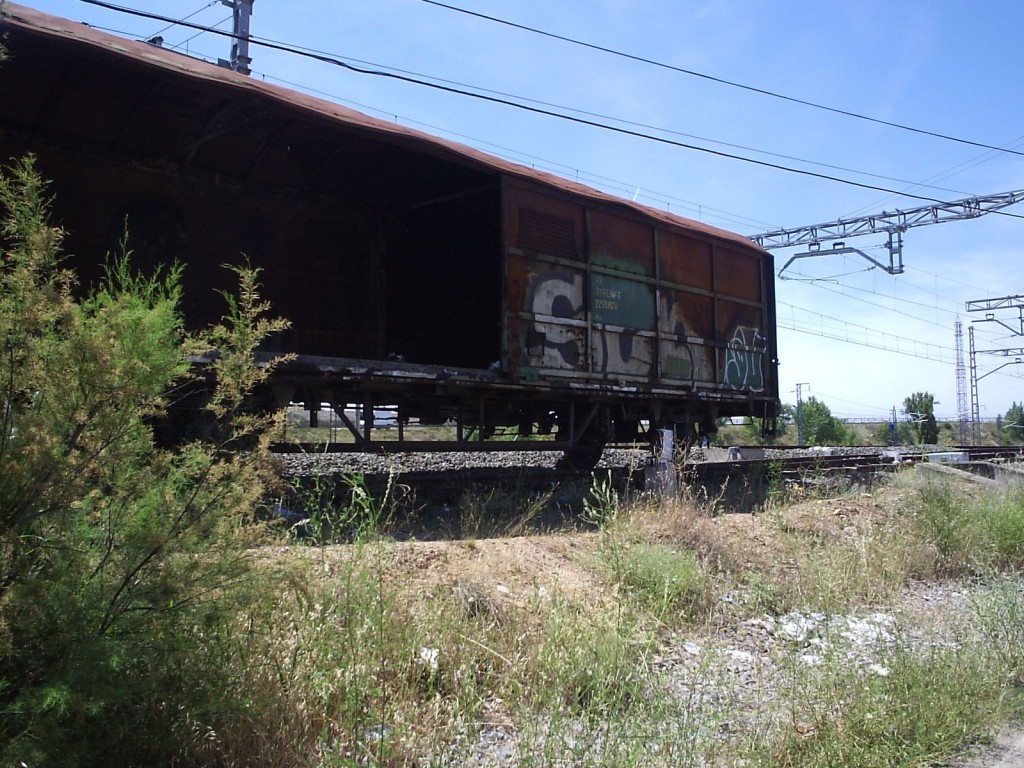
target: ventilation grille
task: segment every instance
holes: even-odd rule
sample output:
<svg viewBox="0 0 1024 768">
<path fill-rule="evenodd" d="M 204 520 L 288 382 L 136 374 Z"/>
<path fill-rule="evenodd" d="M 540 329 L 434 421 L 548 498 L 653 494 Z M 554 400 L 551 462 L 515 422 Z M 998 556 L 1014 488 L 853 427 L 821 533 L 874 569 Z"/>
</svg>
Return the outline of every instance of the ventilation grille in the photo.
<svg viewBox="0 0 1024 768">
<path fill-rule="evenodd" d="M 570 219 L 526 209 L 520 209 L 520 247 L 524 250 L 531 251 L 547 255 L 573 259 L 578 259 L 574 221 Z"/>
</svg>

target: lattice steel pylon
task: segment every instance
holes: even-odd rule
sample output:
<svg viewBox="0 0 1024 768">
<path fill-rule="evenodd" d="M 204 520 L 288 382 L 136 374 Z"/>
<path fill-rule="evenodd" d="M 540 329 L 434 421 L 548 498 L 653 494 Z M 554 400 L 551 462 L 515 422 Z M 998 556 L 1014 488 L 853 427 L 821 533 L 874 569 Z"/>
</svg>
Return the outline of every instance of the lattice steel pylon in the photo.
<svg viewBox="0 0 1024 768">
<path fill-rule="evenodd" d="M 970 351 L 970 386 L 974 445 L 980 444 L 980 407 L 978 397 L 978 382 L 1008 366 L 1024 364 L 1024 347 L 1005 347 L 990 349 L 976 350 L 974 340 L 974 324 L 969 329 Z M 1010 331 L 1014 337 L 1024 337 L 1024 295 L 1019 294 L 1011 296 L 970 301 L 966 302 L 965 307 L 968 312 L 985 312 L 984 319 L 972 321 L 974 323 L 995 323 Z M 1008 361 L 978 376 L 976 354 L 987 354 L 1005 357 Z M 1019 321 L 1019 329 L 998 318 L 994 312 L 998 310 L 1017 310 Z"/>
<path fill-rule="evenodd" d="M 971 411 L 972 433 L 972 445 L 976 446 L 980 444 L 980 406 L 978 396 L 978 385 L 976 355 L 974 332 L 974 327 L 973 325 L 968 328 L 969 333 L 970 371 L 970 391 Z"/>
<path fill-rule="evenodd" d="M 958 318 L 955 323 L 955 365 L 959 445 L 967 445 L 969 437 L 969 421 L 971 414 L 968 399 L 966 370 L 964 360 L 963 337 L 963 328 L 962 323 Z"/>
</svg>

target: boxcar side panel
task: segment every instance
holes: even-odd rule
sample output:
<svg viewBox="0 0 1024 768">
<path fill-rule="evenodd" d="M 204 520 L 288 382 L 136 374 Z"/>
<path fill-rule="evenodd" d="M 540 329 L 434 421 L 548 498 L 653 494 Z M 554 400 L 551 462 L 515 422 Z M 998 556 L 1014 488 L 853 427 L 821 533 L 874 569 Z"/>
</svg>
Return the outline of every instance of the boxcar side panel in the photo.
<svg viewBox="0 0 1024 768">
<path fill-rule="evenodd" d="M 536 378 L 542 371 L 552 374 L 588 371 L 590 366 L 586 313 L 588 287 L 585 260 L 584 207 L 579 204 L 539 194 L 520 187 L 510 186 L 506 188 L 504 210 L 506 285 L 506 370 L 525 379 Z"/>
<path fill-rule="evenodd" d="M 526 378 L 569 378 L 592 383 L 633 384 L 679 388 L 693 392 L 716 391 L 730 402 L 774 392 L 773 347 L 769 340 L 774 331 L 768 288 L 772 273 L 765 253 L 698 231 L 690 233 L 672 225 L 646 221 L 630 211 L 576 201 L 507 178 L 504 190 L 508 370 Z"/>
</svg>

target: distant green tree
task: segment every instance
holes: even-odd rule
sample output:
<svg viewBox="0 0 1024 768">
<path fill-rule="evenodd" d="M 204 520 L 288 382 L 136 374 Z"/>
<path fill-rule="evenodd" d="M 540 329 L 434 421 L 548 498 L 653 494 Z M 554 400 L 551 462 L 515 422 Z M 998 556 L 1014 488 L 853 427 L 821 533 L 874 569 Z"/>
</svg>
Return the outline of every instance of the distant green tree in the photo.
<svg viewBox="0 0 1024 768">
<path fill-rule="evenodd" d="M 904 405 L 915 441 L 920 444 L 938 444 L 938 428 L 934 413 L 934 396 L 926 392 L 917 392 L 905 398 Z"/>
<path fill-rule="evenodd" d="M 810 445 L 851 445 L 856 443 L 856 438 L 853 432 L 839 419 L 833 416 L 827 405 L 812 396 L 804 402 L 797 417 L 802 421 L 803 427 L 804 443 Z"/>
<path fill-rule="evenodd" d="M 1024 403 L 1020 404 L 1015 401 L 1005 415 L 1004 422 L 1000 431 L 999 440 L 1001 444 L 1008 445 L 1018 445 L 1024 443 Z"/>
<path fill-rule="evenodd" d="M 898 429 L 898 424 L 893 424 L 890 420 L 877 425 L 874 431 L 873 436 L 877 444 L 885 446 L 894 444 L 899 442 Z"/>
<path fill-rule="evenodd" d="M 741 432 L 745 443 L 753 445 L 758 444 L 772 445 L 784 442 L 790 434 L 795 408 L 790 405 L 784 405 L 780 414 L 776 419 L 774 435 L 764 435 L 764 420 L 757 418 L 748 418 L 742 427 Z"/>
</svg>

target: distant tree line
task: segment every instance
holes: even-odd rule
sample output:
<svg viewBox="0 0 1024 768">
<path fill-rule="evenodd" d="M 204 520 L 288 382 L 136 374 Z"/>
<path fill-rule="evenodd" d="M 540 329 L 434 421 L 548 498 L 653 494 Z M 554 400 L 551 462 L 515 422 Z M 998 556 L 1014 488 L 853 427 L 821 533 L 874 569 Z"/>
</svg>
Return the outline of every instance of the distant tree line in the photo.
<svg viewBox="0 0 1024 768">
<path fill-rule="evenodd" d="M 745 444 L 791 444 L 799 442 L 804 445 L 856 445 L 862 441 L 853 427 L 834 415 L 825 403 L 812 396 L 798 406 L 784 405 L 773 435 L 766 435 L 762 419 L 748 419 L 741 429 L 740 436 Z M 935 396 L 928 392 L 916 392 L 904 398 L 903 409 L 898 418 L 878 424 L 869 439 L 877 445 L 940 444 L 942 428 L 949 431 L 945 442 L 955 442 L 955 425 L 946 422 L 941 428 L 934 414 Z M 1014 402 L 1006 414 L 997 417 L 995 426 L 997 442 L 1002 445 L 1024 445 L 1024 403 Z"/>
</svg>

